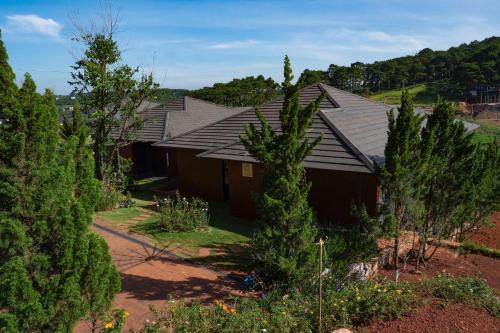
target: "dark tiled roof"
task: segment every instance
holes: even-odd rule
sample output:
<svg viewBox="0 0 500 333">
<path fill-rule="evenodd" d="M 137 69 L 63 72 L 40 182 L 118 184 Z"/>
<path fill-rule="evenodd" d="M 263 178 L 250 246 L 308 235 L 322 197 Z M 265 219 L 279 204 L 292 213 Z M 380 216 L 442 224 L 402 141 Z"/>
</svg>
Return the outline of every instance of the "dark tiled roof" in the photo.
<svg viewBox="0 0 500 333">
<path fill-rule="evenodd" d="M 171 139 L 161 144 L 166 146 L 209 150 L 199 155 L 204 157 L 248 161 L 256 161 L 248 153 L 238 139 L 247 124 L 251 123 L 257 126 L 260 124 L 253 108 L 236 115 L 183 135 Z M 312 125 L 308 132 L 308 137 L 314 139 L 323 133 L 323 139 L 304 163 L 305 167 L 324 169 L 351 171 L 367 173 L 372 172 L 360 157 L 358 153 L 349 147 L 329 125 L 319 113 L 314 116 Z M 259 108 L 272 127 L 279 128 L 280 124 L 279 117 L 279 112 L 282 107 L 283 99 L 279 99 L 269 102 Z M 313 101 L 324 91 L 320 85 L 313 85 L 300 90 L 300 102 L 303 107 Z M 329 109 L 337 107 L 336 103 L 326 95 L 320 105 L 320 109 Z"/>
<path fill-rule="evenodd" d="M 146 142 L 158 142 L 170 137 L 182 134 L 193 130 L 236 113 L 233 109 L 223 106 L 186 96 L 184 96 L 170 102 L 164 106 L 157 105 L 151 108 L 143 108 L 140 113 L 144 122 L 143 128 L 137 131 L 135 141 Z"/>
<path fill-rule="evenodd" d="M 388 123 L 387 112 L 393 107 L 323 84 L 316 84 L 302 89 L 300 93 L 300 101 L 303 106 L 316 99 L 323 91 L 327 94 L 319 107 L 319 111 L 313 117 L 313 123 L 308 132 L 308 138 L 315 139 L 318 135 L 323 134 L 323 140 L 304 161 L 305 167 L 360 172 L 373 172 L 375 164 L 385 163 L 384 150 L 387 139 Z M 253 108 L 212 124 L 160 143 L 159 145 L 171 147 L 199 149 L 206 151 L 198 155 L 202 157 L 246 161 L 256 161 L 246 150 L 240 141 L 239 136 L 243 132 L 246 125 L 251 123 L 257 126 L 260 125 Z M 260 109 L 271 125 L 276 129 L 280 128 L 279 114 L 283 100 L 280 98 L 262 105 Z M 424 115 L 429 112 L 417 108 L 414 112 Z M 470 130 L 474 129 L 474 125 L 464 122 L 465 127 Z"/>
</svg>

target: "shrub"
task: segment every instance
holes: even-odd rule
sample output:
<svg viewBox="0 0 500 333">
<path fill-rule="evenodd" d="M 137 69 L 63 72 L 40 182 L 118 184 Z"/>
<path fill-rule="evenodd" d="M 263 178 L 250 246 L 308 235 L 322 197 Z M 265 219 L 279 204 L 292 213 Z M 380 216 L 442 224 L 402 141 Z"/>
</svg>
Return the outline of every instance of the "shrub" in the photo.
<svg viewBox="0 0 500 333">
<path fill-rule="evenodd" d="M 156 199 L 159 216 L 158 226 L 161 230 L 169 232 L 204 231 L 208 229 L 209 221 L 208 206 L 207 202 L 197 198 L 188 199 L 177 194 L 174 198 Z"/>
<path fill-rule="evenodd" d="M 106 211 L 111 210 L 117 208 L 122 200 L 123 196 L 121 193 L 112 189 L 103 188 L 96 205 L 96 211 Z"/>
<path fill-rule="evenodd" d="M 339 327 L 348 327 L 362 325 L 376 319 L 391 320 L 399 317 L 411 309 L 416 304 L 416 296 L 410 284 L 404 283 L 397 284 L 391 281 L 384 281 L 380 282 L 372 281 L 354 281 L 347 284 L 338 291 L 336 287 L 328 284 L 325 291 L 323 311 L 324 315 L 323 319 L 324 331 L 329 331 Z"/>
<path fill-rule="evenodd" d="M 236 299 L 226 302 L 218 301 L 212 306 L 205 306 L 197 302 L 188 305 L 181 301 L 170 301 L 163 311 L 155 311 L 158 318 L 157 325 L 167 328 L 172 327 L 174 332 L 197 333 L 228 333 L 297 332 L 312 332 L 310 320 L 311 316 L 307 308 L 309 303 L 300 298 L 282 294 L 277 298 L 265 305 L 262 300 L 251 298 Z"/>
<path fill-rule="evenodd" d="M 450 302 L 468 304 L 478 308 L 483 308 L 487 310 L 493 315 L 499 317 L 500 315 L 500 301 L 495 295 L 492 289 L 487 285 L 485 281 L 478 277 L 468 277 L 456 278 L 446 274 L 441 274 L 423 283 L 422 290 L 429 295 Z"/>
<path fill-rule="evenodd" d="M 475 253 L 494 258 L 500 259 L 500 250 L 489 248 L 473 242 L 467 241 L 468 242 L 463 242 L 459 248 L 460 253 Z"/>
</svg>

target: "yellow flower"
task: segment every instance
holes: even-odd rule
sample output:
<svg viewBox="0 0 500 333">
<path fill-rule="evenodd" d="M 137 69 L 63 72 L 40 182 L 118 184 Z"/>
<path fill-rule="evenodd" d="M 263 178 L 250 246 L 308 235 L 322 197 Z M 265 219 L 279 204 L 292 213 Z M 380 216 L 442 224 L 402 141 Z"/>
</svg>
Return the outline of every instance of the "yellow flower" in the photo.
<svg viewBox="0 0 500 333">
<path fill-rule="evenodd" d="M 107 329 L 111 329 L 113 326 L 113 324 L 111 323 L 107 323 L 107 325 L 106 323 L 104 327 Z"/>
<path fill-rule="evenodd" d="M 402 290 L 398 289 L 396 291 L 397 294 L 401 294 L 402 292 Z"/>
<path fill-rule="evenodd" d="M 231 308 L 230 310 L 231 314 L 235 314 L 236 313 L 236 309 L 235 308 Z"/>
<path fill-rule="evenodd" d="M 387 292 L 387 289 L 385 287 L 383 291 L 386 292 Z"/>
<path fill-rule="evenodd" d="M 223 304 L 222 307 L 224 312 L 228 313 L 229 311 L 229 309 L 227 305 L 225 304 Z"/>
<path fill-rule="evenodd" d="M 123 314 L 125 318 L 129 316 L 129 313 L 125 311 L 124 314 Z"/>
</svg>

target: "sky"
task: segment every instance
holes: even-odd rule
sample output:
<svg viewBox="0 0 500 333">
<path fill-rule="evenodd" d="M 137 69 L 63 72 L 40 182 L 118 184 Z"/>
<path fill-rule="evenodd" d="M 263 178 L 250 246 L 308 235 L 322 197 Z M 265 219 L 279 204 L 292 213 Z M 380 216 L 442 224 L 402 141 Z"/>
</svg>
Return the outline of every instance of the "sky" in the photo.
<svg viewBox="0 0 500 333">
<path fill-rule="evenodd" d="M 147 72 L 152 71 L 156 80 L 162 87 L 194 89 L 237 78 L 261 74 L 281 82 L 284 55 L 288 54 L 297 77 L 304 68 L 326 70 L 330 64 L 347 65 L 356 61 L 369 62 L 413 54 L 426 47 L 439 50 L 500 34 L 500 0 L 443 0 L 437 1 L 363 0 L 243 1 L 163 0 L 115 0 L 110 3 L 120 13 L 119 30 L 116 36 L 123 51 L 123 62 L 132 66 L 138 66 Z M 57 94 L 68 94 L 71 90 L 69 83 L 71 67 L 82 50 L 71 39 L 75 32 L 73 22 L 76 15 L 81 23 L 98 22 L 103 4 L 98 0 L 54 0 L 48 1 L 0 0 L 0 30 L 19 84 L 25 72 L 31 72 L 40 90 L 50 88 Z"/>
</svg>

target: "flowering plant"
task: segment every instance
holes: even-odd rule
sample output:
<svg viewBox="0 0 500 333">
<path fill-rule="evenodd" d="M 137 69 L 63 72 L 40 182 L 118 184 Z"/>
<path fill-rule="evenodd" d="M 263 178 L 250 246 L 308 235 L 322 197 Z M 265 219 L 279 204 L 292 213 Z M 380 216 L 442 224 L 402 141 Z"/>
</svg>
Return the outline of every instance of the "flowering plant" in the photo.
<svg viewBox="0 0 500 333">
<path fill-rule="evenodd" d="M 161 230 L 169 232 L 208 231 L 209 220 L 208 203 L 198 198 L 191 198 L 181 197 L 179 193 L 176 193 L 175 197 L 168 197 L 163 199 L 155 198 L 159 216 L 158 226 Z"/>
</svg>

